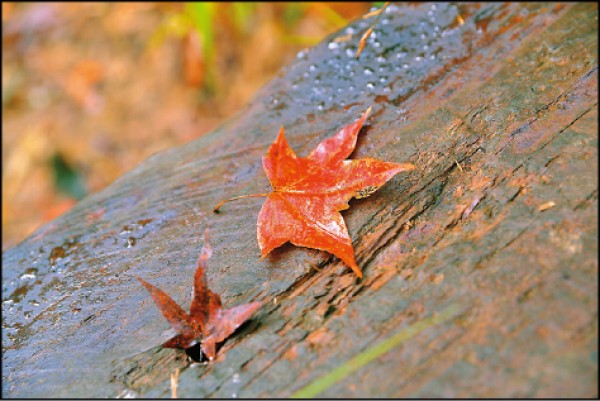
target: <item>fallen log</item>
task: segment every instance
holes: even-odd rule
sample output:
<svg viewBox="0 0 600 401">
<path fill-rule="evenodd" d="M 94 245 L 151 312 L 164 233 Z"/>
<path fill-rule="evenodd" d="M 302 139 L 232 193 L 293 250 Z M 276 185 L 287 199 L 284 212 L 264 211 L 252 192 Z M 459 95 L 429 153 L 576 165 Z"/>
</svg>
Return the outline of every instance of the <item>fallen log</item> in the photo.
<svg viewBox="0 0 600 401">
<path fill-rule="evenodd" d="M 358 41 L 372 20 L 359 20 L 305 52 L 260 91 L 246 109 L 213 132 L 189 144 L 154 155 L 101 192 L 88 196 L 71 210 L 3 254 L 2 312 L 3 397 L 170 397 L 175 386 L 180 397 L 597 397 L 598 351 L 598 217 L 597 8 L 596 4 L 460 4 L 389 5 L 357 59 Z M 352 201 L 344 214 L 364 278 L 360 280 L 336 258 L 324 252 L 286 245 L 259 260 L 255 221 L 263 199 L 247 199 L 227 204 L 217 216 L 211 210 L 220 201 L 237 195 L 270 192 L 260 161 L 282 124 L 292 147 L 302 156 L 341 127 L 355 120 L 368 106 L 374 109 L 361 133 L 353 158 L 368 157 L 416 165 L 415 171 L 397 176 L 368 198 Z M 210 288 L 220 294 L 226 308 L 260 299 L 265 306 L 222 346 L 214 363 L 191 364 L 184 353 L 159 347 L 169 337 L 168 326 L 133 274 L 139 275 L 171 295 L 180 305 L 188 305 L 193 273 L 207 225 L 214 251 L 207 274 Z"/>
</svg>

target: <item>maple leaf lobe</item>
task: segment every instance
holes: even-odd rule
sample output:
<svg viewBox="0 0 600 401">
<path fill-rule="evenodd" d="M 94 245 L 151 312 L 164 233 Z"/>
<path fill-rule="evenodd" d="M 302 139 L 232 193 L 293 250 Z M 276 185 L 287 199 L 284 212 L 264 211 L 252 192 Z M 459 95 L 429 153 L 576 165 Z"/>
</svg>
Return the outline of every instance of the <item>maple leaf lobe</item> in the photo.
<svg viewBox="0 0 600 401">
<path fill-rule="evenodd" d="M 349 208 L 348 201 L 354 197 L 360 198 L 368 196 L 399 172 L 413 170 L 415 165 L 386 162 L 371 158 L 354 160 L 346 159 L 354 150 L 359 132 L 371 109 L 369 108 L 357 121 L 344 127 L 334 136 L 324 140 L 305 158 L 298 157 L 288 144 L 282 127 L 263 159 L 264 170 L 273 188 L 259 214 L 257 226 L 257 237 L 262 256 L 266 256 L 270 251 L 289 241 L 295 245 L 324 250 L 337 256 L 354 270 L 358 276 L 362 278 L 362 273 L 355 260 L 352 244 L 346 225 L 339 211 Z"/>
</svg>

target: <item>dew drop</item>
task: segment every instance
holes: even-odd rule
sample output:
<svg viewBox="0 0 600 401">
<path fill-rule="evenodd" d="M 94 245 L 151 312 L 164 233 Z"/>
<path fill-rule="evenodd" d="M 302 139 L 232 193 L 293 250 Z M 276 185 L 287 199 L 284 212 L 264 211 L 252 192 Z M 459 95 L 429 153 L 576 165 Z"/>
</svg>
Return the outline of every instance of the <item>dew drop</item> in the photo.
<svg viewBox="0 0 600 401">
<path fill-rule="evenodd" d="M 137 397 L 137 393 L 134 391 L 129 389 L 125 389 L 118 395 L 115 397 L 118 398 L 122 399 L 129 398 L 135 398 Z"/>
<path fill-rule="evenodd" d="M 328 48 L 331 50 L 337 49 L 339 48 L 339 44 L 335 42 L 331 42 L 328 44 Z"/>
<path fill-rule="evenodd" d="M 365 75 L 369 75 L 368 76 L 373 74 L 373 71 L 370 69 L 369 68 L 365 68 L 364 73 Z"/>
</svg>

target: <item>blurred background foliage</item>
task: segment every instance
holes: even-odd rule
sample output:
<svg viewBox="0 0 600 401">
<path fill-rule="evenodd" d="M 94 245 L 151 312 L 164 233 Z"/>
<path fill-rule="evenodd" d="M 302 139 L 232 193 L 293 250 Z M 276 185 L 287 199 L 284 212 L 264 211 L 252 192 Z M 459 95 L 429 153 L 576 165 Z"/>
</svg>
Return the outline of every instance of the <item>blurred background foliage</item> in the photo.
<svg viewBox="0 0 600 401">
<path fill-rule="evenodd" d="M 102 188 L 155 152 L 190 141 L 210 131 L 248 102 L 253 94 L 302 49 L 316 44 L 329 34 L 368 12 L 376 3 L 18 3 L 2 2 L 2 249 L 16 244 L 42 225 L 68 210 L 81 198 Z"/>
</svg>

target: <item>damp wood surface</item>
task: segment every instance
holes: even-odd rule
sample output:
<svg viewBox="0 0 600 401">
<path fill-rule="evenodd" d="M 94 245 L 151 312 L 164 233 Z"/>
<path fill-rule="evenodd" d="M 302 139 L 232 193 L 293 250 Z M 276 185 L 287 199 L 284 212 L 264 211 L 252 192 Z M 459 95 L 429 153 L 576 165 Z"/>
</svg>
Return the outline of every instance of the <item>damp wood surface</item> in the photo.
<svg viewBox="0 0 600 401">
<path fill-rule="evenodd" d="M 389 5 L 358 59 L 354 57 L 359 39 L 372 20 L 358 20 L 303 53 L 260 91 L 243 111 L 213 132 L 189 144 L 154 155 L 101 192 L 92 195 L 18 245 L 5 251 L 2 258 L 2 397 L 171 397 L 175 378 L 177 397 L 598 397 L 598 349 L 598 110 L 598 13 L 596 3 L 468 4 L 458 6 L 449 4 Z M 343 211 L 363 279 L 326 252 L 284 245 L 261 260 L 256 238 L 256 219 L 264 198 L 248 199 L 226 204 L 216 216 L 211 210 L 220 200 L 239 195 L 270 191 L 260 160 L 283 124 L 289 144 L 303 157 L 319 142 L 353 121 L 371 105 L 373 110 L 359 136 L 352 158 L 371 157 L 398 163 L 414 163 L 416 170 L 398 175 L 368 198 L 350 201 L 350 210 Z M 181 305 L 189 305 L 193 273 L 207 225 L 214 250 L 207 272 L 209 287 L 221 295 L 225 308 L 260 300 L 265 305 L 222 346 L 214 363 L 189 365 L 182 352 L 159 347 L 172 333 L 134 274 L 167 292 Z"/>
</svg>

